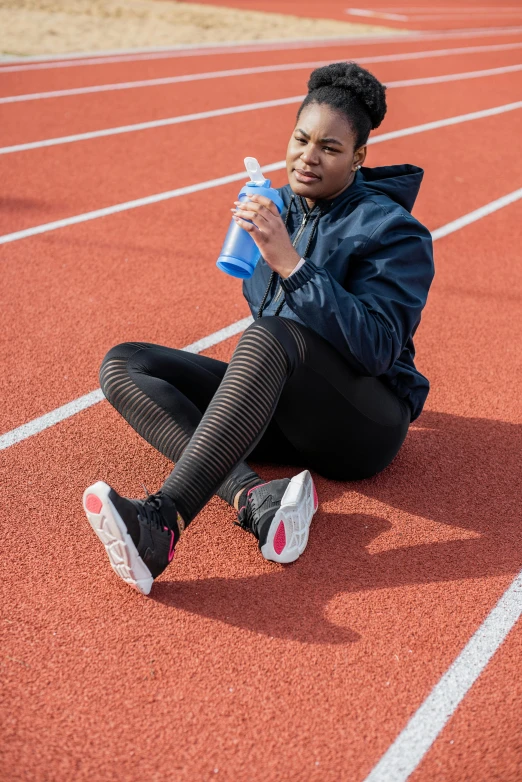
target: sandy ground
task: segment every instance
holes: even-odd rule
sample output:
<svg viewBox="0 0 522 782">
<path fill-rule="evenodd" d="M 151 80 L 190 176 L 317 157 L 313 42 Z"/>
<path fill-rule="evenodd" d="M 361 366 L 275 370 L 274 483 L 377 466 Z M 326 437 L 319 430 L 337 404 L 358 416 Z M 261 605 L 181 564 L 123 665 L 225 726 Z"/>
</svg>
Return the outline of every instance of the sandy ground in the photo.
<svg viewBox="0 0 522 782">
<path fill-rule="evenodd" d="M 383 27 L 321 19 L 309 19 L 277 14 L 217 7 L 164 0 L 0 0 L 0 53 L 4 55 L 30 55 L 161 46 L 220 41 L 379 34 L 395 34 L 399 31 Z"/>
</svg>

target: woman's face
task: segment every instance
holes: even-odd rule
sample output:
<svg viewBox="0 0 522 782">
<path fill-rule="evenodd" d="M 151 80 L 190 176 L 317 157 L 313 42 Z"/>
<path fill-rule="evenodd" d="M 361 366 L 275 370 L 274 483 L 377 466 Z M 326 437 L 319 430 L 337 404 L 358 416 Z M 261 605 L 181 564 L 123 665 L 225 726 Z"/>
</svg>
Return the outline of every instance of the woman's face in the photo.
<svg viewBox="0 0 522 782">
<path fill-rule="evenodd" d="M 294 193 L 304 197 L 311 207 L 316 200 L 335 198 L 352 183 L 356 166 L 363 163 L 366 156 L 366 146 L 354 149 L 356 137 L 348 122 L 341 113 L 324 104 L 311 103 L 303 109 L 288 144 L 286 159 L 288 181 Z"/>
</svg>

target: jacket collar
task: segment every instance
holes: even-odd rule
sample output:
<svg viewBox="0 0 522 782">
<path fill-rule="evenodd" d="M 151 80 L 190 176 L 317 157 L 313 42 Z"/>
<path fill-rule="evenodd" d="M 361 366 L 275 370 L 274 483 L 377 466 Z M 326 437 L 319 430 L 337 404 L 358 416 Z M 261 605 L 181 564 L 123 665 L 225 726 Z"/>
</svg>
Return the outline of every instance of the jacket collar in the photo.
<svg viewBox="0 0 522 782">
<path fill-rule="evenodd" d="M 377 195 L 386 197 L 411 212 L 417 196 L 423 177 L 423 169 L 410 164 L 401 164 L 382 167 L 364 167 L 356 172 L 355 176 L 350 186 L 334 199 L 317 201 L 314 209 L 318 207 L 321 214 L 325 214 L 336 210 L 339 206 L 343 211 L 349 204 L 358 202 L 363 198 Z M 303 215 L 309 211 L 304 199 L 296 196 L 295 198 Z M 289 184 L 282 188 L 289 202 L 292 192 Z"/>
<path fill-rule="evenodd" d="M 304 197 L 294 194 L 289 185 L 285 186 L 289 197 L 295 196 L 294 200 L 297 206 L 298 211 L 303 215 L 320 213 L 323 214 L 330 212 L 339 206 L 346 205 L 351 202 L 360 199 L 363 193 L 363 188 L 362 184 L 363 180 L 361 173 L 357 171 L 351 184 L 341 193 L 333 199 L 322 199 L 317 201 L 312 209 L 309 208 Z"/>
</svg>

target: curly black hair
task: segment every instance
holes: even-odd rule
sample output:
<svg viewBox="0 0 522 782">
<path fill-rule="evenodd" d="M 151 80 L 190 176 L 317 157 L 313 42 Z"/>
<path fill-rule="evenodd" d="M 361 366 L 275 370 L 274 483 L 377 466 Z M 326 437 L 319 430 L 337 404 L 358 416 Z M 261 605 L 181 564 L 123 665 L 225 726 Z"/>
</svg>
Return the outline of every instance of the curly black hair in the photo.
<svg viewBox="0 0 522 782">
<path fill-rule="evenodd" d="M 385 94 L 386 87 L 371 73 L 354 62 L 337 62 L 315 69 L 311 74 L 308 84 L 308 93 L 297 113 L 297 120 L 305 107 L 312 103 L 326 104 L 339 111 L 346 117 L 356 136 L 356 149 L 366 144 L 370 131 L 379 126 L 384 118 L 387 109 Z"/>
</svg>

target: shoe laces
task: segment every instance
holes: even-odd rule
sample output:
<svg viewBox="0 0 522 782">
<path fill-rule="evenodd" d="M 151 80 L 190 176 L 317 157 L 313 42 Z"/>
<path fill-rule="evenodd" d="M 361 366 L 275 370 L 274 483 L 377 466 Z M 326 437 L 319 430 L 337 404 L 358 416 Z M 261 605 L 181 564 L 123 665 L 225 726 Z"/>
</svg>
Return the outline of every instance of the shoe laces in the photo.
<svg viewBox="0 0 522 782">
<path fill-rule="evenodd" d="M 145 500 L 141 500 L 138 512 L 138 517 L 150 527 L 154 526 L 157 530 L 164 531 L 166 526 L 172 532 L 174 531 L 169 521 L 161 512 L 162 502 L 162 498 L 160 493 L 156 494 L 150 494 L 144 485 L 144 488 L 148 495 Z"/>
<path fill-rule="evenodd" d="M 257 537 L 257 534 L 254 528 L 254 524 L 255 520 L 252 512 L 251 499 L 250 495 L 254 490 L 266 485 L 266 483 L 261 483 L 248 491 L 245 504 L 238 512 L 238 521 L 234 522 L 235 525 Z M 263 502 L 262 505 L 268 500 L 272 500 L 272 496 L 268 495 Z"/>
</svg>

